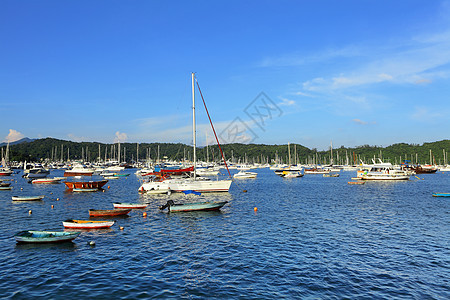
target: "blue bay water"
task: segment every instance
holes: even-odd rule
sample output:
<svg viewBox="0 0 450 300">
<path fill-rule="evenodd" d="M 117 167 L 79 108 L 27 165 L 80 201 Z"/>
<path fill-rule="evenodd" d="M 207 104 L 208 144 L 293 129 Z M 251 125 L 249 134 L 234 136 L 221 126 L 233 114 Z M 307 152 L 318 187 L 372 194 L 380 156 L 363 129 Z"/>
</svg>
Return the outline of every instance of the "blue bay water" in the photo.
<svg viewBox="0 0 450 300">
<path fill-rule="evenodd" d="M 171 199 L 177 202 L 197 201 L 199 197 L 179 195 L 140 195 L 137 191 L 139 183 L 132 169 L 129 177 L 109 181 L 104 192 L 88 193 L 72 193 L 65 191 L 65 185 L 30 185 L 18 174 L 13 176 L 13 191 L 0 191 L 0 221 L 2 234 L 0 238 L 0 297 L 20 299 L 73 299 L 82 297 L 104 299 L 169 298 L 210 299 L 215 298 L 269 299 L 288 298 L 355 298 L 366 299 L 381 298 L 450 299 L 450 293 L 450 199 L 431 197 L 432 192 L 450 192 L 450 173 L 423 175 L 406 182 L 368 182 L 362 186 L 347 185 L 354 172 L 342 172 L 339 178 L 326 178 L 316 175 L 306 175 L 302 178 L 282 179 L 267 169 L 261 169 L 257 179 L 241 180 L 233 184 L 229 193 L 205 194 L 199 198 L 230 201 L 220 212 L 167 213 L 159 211 L 158 206 Z M 84 231 L 73 243 L 50 245 L 17 245 L 12 235 L 21 230 L 63 229 L 62 222 L 67 219 L 88 219 L 88 208 L 111 209 L 113 202 L 148 202 L 147 217 L 143 217 L 143 210 L 133 210 L 128 218 L 117 218 L 114 226 L 107 230 Z M 11 202 L 12 195 L 36 195 L 45 194 L 44 202 Z M 62 171 L 52 171 L 52 176 L 62 176 Z M 87 244 L 95 240 L 94 248 Z"/>
</svg>

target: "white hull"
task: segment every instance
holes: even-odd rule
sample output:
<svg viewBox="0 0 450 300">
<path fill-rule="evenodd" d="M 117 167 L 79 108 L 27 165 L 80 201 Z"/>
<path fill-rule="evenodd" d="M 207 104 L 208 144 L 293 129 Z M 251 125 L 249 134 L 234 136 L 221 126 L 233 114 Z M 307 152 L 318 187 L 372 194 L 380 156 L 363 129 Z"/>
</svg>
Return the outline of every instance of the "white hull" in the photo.
<svg viewBox="0 0 450 300">
<path fill-rule="evenodd" d="M 325 170 L 313 171 L 309 171 L 305 170 L 304 173 L 305 174 L 329 174 L 330 172 L 329 170 Z"/>
<path fill-rule="evenodd" d="M 405 175 L 398 175 L 380 174 L 368 174 L 366 175 L 362 175 L 361 179 L 364 180 L 409 180 L 409 176 Z"/>
<path fill-rule="evenodd" d="M 165 191 L 166 193 L 169 191 L 180 192 L 185 191 L 210 192 L 228 192 L 232 182 L 231 180 L 220 180 L 216 181 L 208 180 L 195 180 L 189 179 L 185 180 L 181 179 L 180 180 L 174 179 L 170 179 L 160 182 L 151 182 L 143 183 L 139 189 L 140 192 L 145 192 L 149 191 L 154 193 L 158 191 Z"/>
<path fill-rule="evenodd" d="M 257 177 L 257 173 L 255 172 L 240 171 L 240 172 L 234 175 L 233 178 L 238 179 L 248 179 L 255 178 Z"/>
<path fill-rule="evenodd" d="M 56 178 L 50 179 L 42 178 L 40 179 L 35 179 L 31 181 L 31 183 L 36 184 L 55 184 L 60 183 L 60 179 L 54 179 Z"/>
</svg>

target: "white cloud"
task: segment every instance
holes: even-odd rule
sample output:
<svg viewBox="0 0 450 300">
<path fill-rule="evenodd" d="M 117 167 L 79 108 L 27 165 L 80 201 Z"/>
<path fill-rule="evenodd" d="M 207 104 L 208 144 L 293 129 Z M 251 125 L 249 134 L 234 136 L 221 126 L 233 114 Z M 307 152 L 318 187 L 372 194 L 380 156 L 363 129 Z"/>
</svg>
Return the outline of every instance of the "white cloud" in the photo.
<svg viewBox="0 0 450 300">
<path fill-rule="evenodd" d="M 140 140 L 148 140 L 162 142 L 184 143 L 189 145 L 193 145 L 192 125 L 189 123 L 193 120 L 184 118 L 185 116 L 173 115 L 160 118 L 153 118 L 137 120 L 138 135 Z M 219 139 L 220 143 L 227 143 L 229 138 L 228 133 L 230 126 L 239 130 L 241 134 L 237 135 L 233 142 L 243 142 L 250 141 L 255 136 L 254 131 L 256 131 L 257 125 L 253 120 L 242 120 L 238 118 L 237 119 L 218 122 L 214 122 L 214 127 Z M 216 144 L 216 142 L 210 123 L 196 123 L 197 139 L 197 145 L 201 146 Z M 178 125 L 181 123 L 190 125 Z M 206 135 L 208 139 L 206 142 Z"/>
<path fill-rule="evenodd" d="M 296 101 L 287 99 L 285 98 L 281 98 L 281 102 L 277 104 L 280 106 L 292 106 L 296 104 Z"/>
<path fill-rule="evenodd" d="M 431 110 L 425 107 L 421 106 L 415 106 L 414 111 L 411 115 L 411 119 L 421 122 L 432 122 L 437 120 L 435 119 L 442 117 L 444 113 L 440 112 L 436 112 L 436 110 Z"/>
<path fill-rule="evenodd" d="M 127 134 L 125 133 L 120 133 L 118 130 L 115 134 L 116 138 L 115 136 L 114 143 L 122 142 L 126 142 L 128 138 Z"/>
<path fill-rule="evenodd" d="M 3 141 L 4 142 L 13 142 L 21 139 L 25 137 L 23 134 L 13 129 L 10 129 L 8 134 Z"/>
<path fill-rule="evenodd" d="M 70 133 L 66 135 L 70 138 L 69 139 L 75 142 L 82 142 L 89 141 L 90 139 L 86 137 L 77 136 L 71 133 Z"/>
<path fill-rule="evenodd" d="M 360 125 L 367 125 L 368 123 L 359 119 L 353 119 L 352 121 L 357 124 Z"/>
<path fill-rule="evenodd" d="M 360 51 L 354 51 L 365 54 L 357 60 L 353 60 L 346 64 L 339 65 L 339 62 L 336 63 L 337 67 L 344 71 L 335 76 L 323 77 L 317 77 L 303 82 L 302 86 L 303 90 L 298 92 L 301 93 L 304 91 L 326 93 L 339 89 L 346 89 L 358 86 L 365 86 L 385 82 L 389 82 L 395 84 L 422 84 L 431 83 L 433 79 L 450 77 L 450 70 L 448 70 L 448 64 L 450 64 L 450 30 L 442 33 L 413 38 L 399 41 L 395 44 L 385 46 L 368 48 L 362 46 Z"/>
</svg>

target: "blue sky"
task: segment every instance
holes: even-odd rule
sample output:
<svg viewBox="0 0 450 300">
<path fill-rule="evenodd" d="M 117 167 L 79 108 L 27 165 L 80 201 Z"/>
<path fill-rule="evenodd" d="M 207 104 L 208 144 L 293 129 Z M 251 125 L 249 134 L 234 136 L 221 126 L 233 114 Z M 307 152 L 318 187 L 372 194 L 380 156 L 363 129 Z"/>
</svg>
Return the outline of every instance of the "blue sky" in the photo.
<svg viewBox="0 0 450 300">
<path fill-rule="evenodd" d="M 332 141 L 334 146 L 381 145 L 385 146 L 398 142 L 419 143 L 448 139 L 450 124 L 450 1 L 172 1 L 23 1 L 3 0 L 0 5 L 0 137 L 4 141 L 25 137 L 38 138 L 50 137 L 72 141 L 129 142 L 173 142 L 192 143 L 190 73 L 195 72 L 216 128 L 223 142 L 237 141 L 270 144 L 299 143 L 310 148 L 327 149 Z M 206 115 L 197 94 L 197 135 L 199 145 L 213 142 Z M 230 129 L 238 128 L 239 138 L 230 138 Z"/>
</svg>

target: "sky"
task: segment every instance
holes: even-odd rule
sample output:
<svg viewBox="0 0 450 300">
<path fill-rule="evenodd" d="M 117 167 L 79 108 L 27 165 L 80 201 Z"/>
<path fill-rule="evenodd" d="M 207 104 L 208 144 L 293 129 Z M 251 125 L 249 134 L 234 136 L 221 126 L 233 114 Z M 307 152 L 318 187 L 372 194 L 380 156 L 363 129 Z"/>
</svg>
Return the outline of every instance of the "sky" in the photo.
<svg viewBox="0 0 450 300">
<path fill-rule="evenodd" d="M 120 142 L 140 143 L 167 142 L 193 144 L 192 117 L 191 73 L 194 72 L 221 144 L 235 142 L 265 144 L 297 143 L 312 149 L 326 150 L 330 147 L 369 145 L 387 146 L 399 142 L 421 144 L 450 138 L 450 1 L 383 0 L 257 1 L 225 1 L 75 0 L 22 1 L 2 0 L 0 7 L 0 141 L 13 141 L 23 138 L 55 138 L 65 140 L 109 143 Z M 195 93 L 196 103 L 197 145 L 214 144 L 214 139 L 198 88 Z"/>
</svg>

